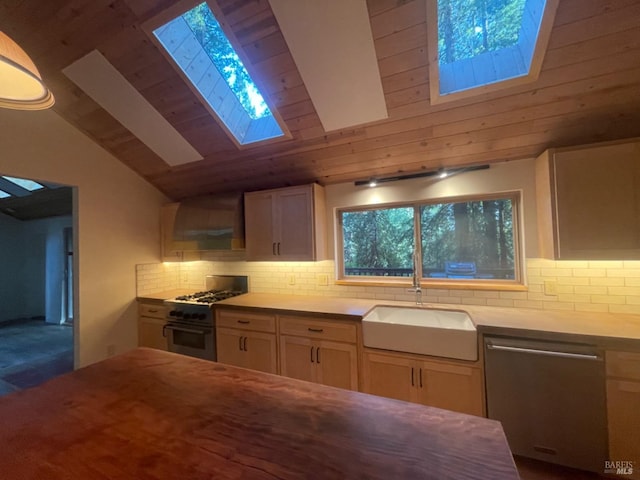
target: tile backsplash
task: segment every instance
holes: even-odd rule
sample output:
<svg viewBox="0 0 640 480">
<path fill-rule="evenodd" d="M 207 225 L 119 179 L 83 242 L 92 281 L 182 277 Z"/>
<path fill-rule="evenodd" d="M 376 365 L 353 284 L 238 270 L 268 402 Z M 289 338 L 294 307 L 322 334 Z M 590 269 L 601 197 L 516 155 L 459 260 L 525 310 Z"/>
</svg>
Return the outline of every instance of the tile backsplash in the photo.
<svg viewBox="0 0 640 480">
<path fill-rule="evenodd" d="M 427 288 L 423 289 L 423 302 L 428 303 L 464 304 L 560 310 L 640 314 L 640 261 L 558 261 L 531 258 L 526 261 L 528 290 L 523 292 Z M 413 301 L 416 296 L 407 292 L 405 287 L 355 286 L 336 285 L 334 283 L 334 261 L 308 262 L 245 262 L 241 252 L 229 252 L 220 254 L 207 254 L 206 259 L 194 262 L 146 264 L 136 266 L 137 292 L 138 296 L 180 288 L 197 290 L 203 288 L 205 274 L 249 275 L 250 280 L 249 287 L 251 292 L 365 298 L 384 300 L 402 300 Z M 545 294 L 545 282 L 553 282 L 554 295 Z"/>
</svg>

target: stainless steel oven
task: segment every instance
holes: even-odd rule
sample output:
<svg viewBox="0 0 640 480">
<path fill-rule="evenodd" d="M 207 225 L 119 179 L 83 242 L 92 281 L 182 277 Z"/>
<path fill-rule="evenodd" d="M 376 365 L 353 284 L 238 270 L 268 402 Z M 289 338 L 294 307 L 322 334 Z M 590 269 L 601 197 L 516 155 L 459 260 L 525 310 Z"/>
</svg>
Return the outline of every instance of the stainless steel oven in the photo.
<svg viewBox="0 0 640 480">
<path fill-rule="evenodd" d="M 169 351 L 194 357 L 215 361 L 217 357 L 216 350 L 215 325 L 211 305 L 218 301 L 248 292 L 248 278 L 244 276 L 228 276 L 212 275 L 205 278 L 206 290 L 178 297 L 165 301 L 167 313 L 166 322 L 163 329 L 163 333 L 167 338 Z"/>
<path fill-rule="evenodd" d="M 169 351 L 194 357 L 211 360 L 216 360 L 215 341 L 215 329 L 212 325 L 208 326 L 204 326 L 188 322 L 168 321 L 164 328 L 164 333 L 168 340 L 168 345 Z"/>
</svg>

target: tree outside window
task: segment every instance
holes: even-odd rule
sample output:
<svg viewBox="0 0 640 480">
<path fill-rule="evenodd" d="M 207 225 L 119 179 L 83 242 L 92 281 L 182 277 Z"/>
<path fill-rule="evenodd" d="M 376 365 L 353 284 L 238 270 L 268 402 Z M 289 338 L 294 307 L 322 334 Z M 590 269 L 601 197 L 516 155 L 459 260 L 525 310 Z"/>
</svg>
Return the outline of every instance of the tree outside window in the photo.
<svg viewBox="0 0 640 480">
<path fill-rule="evenodd" d="M 453 200 L 388 207 L 353 209 L 338 212 L 342 235 L 342 278 L 369 277 L 408 277 L 413 275 L 412 253 L 416 250 L 422 260 L 417 273 L 425 282 L 443 280 L 448 282 L 471 281 L 519 282 L 517 214 L 518 197 L 515 193 L 502 197 Z"/>
</svg>

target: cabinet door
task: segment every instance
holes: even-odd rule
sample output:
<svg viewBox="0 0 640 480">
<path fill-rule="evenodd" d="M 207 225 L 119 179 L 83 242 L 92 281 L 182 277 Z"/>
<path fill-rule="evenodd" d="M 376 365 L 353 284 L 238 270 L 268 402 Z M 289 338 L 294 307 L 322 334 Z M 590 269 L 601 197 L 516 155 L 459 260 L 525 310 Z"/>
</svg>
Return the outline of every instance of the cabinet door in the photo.
<svg viewBox="0 0 640 480">
<path fill-rule="evenodd" d="M 312 346 L 312 341 L 307 338 L 287 336 L 280 336 L 280 361 L 281 375 L 307 381 L 315 381 L 315 347 Z"/>
<path fill-rule="evenodd" d="M 483 416 L 482 377 L 480 369 L 458 365 L 430 362 L 419 362 L 418 381 L 418 402 L 427 405 L 473 415 Z"/>
<path fill-rule="evenodd" d="M 357 350 L 355 345 L 335 342 L 323 342 L 317 342 L 315 353 L 316 361 L 316 381 L 322 384 L 345 389 L 358 390 L 357 361 Z"/>
<path fill-rule="evenodd" d="M 382 355 L 370 352 L 365 352 L 363 356 L 363 374 L 364 392 L 389 398 L 407 401 L 414 401 L 416 395 L 415 390 L 415 373 L 416 368 L 413 360 L 400 356 Z"/>
<path fill-rule="evenodd" d="M 623 380 L 607 379 L 607 399 L 609 442 L 609 460 L 614 461 L 635 461 L 633 474 L 625 477 L 635 479 L 640 479 L 640 468 L 638 464 L 640 457 L 640 382 Z"/>
<path fill-rule="evenodd" d="M 145 317 L 139 317 L 138 328 L 138 346 L 147 347 L 167 351 L 168 347 L 167 339 L 163 334 L 163 328 L 166 322 L 163 320 Z"/>
<path fill-rule="evenodd" d="M 245 358 L 244 367 L 251 369 L 270 373 L 277 374 L 277 355 L 276 338 L 275 334 L 255 332 L 244 332 L 243 347 L 242 353 Z"/>
<path fill-rule="evenodd" d="M 246 332 L 234 329 L 220 327 L 216 327 L 216 343 L 217 361 L 223 363 L 236 366 L 246 367 L 246 359 L 242 349 L 243 338 Z"/>
<path fill-rule="evenodd" d="M 247 260 L 258 260 L 267 261 L 276 259 L 276 240 L 274 237 L 274 225 L 275 221 L 274 214 L 274 205 L 276 201 L 276 194 L 272 192 L 254 192 L 245 195 L 245 240 L 246 256 Z"/>
<path fill-rule="evenodd" d="M 554 156 L 558 243 L 557 259 L 629 259 L 640 258 L 640 196 L 636 194 L 640 189 L 640 143 L 624 143 L 557 152 Z"/>
<path fill-rule="evenodd" d="M 309 186 L 295 188 L 289 188 L 278 193 L 277 202 L 278 214 L 276 218 L 277 223 L 276 232 L 276 251 L 279 260 L 291 261 L 314 260 L 314 233 L 313 200 Z"/>
</svg>

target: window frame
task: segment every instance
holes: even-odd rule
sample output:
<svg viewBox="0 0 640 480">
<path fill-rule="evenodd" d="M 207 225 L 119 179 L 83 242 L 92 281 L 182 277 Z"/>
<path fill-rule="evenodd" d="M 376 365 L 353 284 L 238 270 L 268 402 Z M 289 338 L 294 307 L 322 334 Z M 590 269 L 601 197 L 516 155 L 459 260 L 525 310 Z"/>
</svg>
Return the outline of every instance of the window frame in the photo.
<svg viewBox="0 0 640 480">
<path fill-rule="evenodd" d="M 239 150 L 244 150 L 289 140 L 294 138 L 284 120 L 278 111 L 266 85 L 259 78 L 251 62 L 227 22 L 224 14 L 215 0 L 180 0 L 143 23 L 142 28 L 155 46 L 170 64 L 203 106 L 209 113 L 227 136 Z M 202 94 L 186 73 L 182 69 L 156 36 L 153 31 L 178 17 L 202 3 L 206 3 L 213 14 L 231 45 L 242 62 L 249 75 L 260 92 L 272 115 L 283 133 L 282 135 L 248 143 L 241 143 L 236 137 L 234 133 Z"/>
<path fill-rule="evenodd" d="M 527 289 L 524 267 L 525 263 L 522 208 L 522 190 L 511 190 L 500 192 L 424 199 L 413 201 L 384 203 L 372 205 L 364 205 L 335 208 L 335 246 L 336 284 L 358 286 L 412 286 L 412 277 L 364 276 L 345 275 L 344 246 L 342 215 L 344 213 L 407 207 L 413 208 L 414 214 L 414 241 L 415 249 L 420 259 L 418 263 L 418 276 L 422 288 L 498 290 L 523 291 Z M 422 247 L 420 221 L 420 210 L 421 206 L 438 204 L 488 201 L 491 200 L 510 200 L 512 204 L 512 216 L 514 253 L 514 280 L 492 279 L 472 279 L 426 278 L 422 276 Z"/>
<path fill-rule="evenodd" d="M 440 93 L 440 73 L 438 39 L 438 0 L 427 0 L 427 45 L 429 69 L 430 103 L 436 105 L 479 95 L 534 82 L 538 79 L 549 42 L 558 6 L 560 0 L 546 0 L 538 33 L 533 51 L 529 69 L 527 73 L 517 76 L 446 93 Z"/>
</svg>

